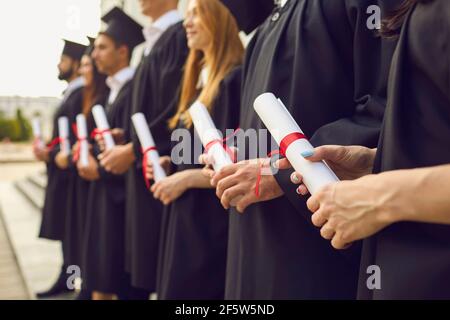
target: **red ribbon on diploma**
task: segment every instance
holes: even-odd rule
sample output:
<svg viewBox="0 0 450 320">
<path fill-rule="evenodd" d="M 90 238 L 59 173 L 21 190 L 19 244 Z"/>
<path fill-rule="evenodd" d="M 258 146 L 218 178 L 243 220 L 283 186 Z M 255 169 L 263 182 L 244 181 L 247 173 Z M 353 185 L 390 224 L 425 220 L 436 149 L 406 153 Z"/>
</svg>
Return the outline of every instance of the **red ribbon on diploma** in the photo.
<svg viewBox="0 0 450 320">
<path fill-rule="evenodd" d="M 102 135 L 102 136 L 106 133 L 111 133 L 111 130 L 109 129 L 105 129 L 101 130 L 97 128 L 95 129 L 91 132 L 91 135 L 90 135 L 92 139 L 96 139 L 94 138 L 98 135 Z"/>
<path fill-rule="evenodd" d="M 289 146 L 294 142 L 298 140 L 304 139 L 307 140 L 307 137 L 302 133 L 298 132 L 294 132 L 290 134 L 289 134 L 282 139 L 280 143 L 280 147 L 279 150 L 275 150 L 269 153 L 268 156 L 269 160 L 274 154 L 279 154 L 283 156 L 284 157 L 286 156 L 286 152 Z M 259 169 L 255 188 L 255 194 L 258 198 L 260 196 L 259 191 L 260 182 L 262 177 L 262 171 L 264 164 L 264 162 L 262 162 Z"/>
<path fill-rule="evenodd" d="M 236 133 L 242 129 L 238 128 L 237 128 L 229 135 L 222 139 L 218 139 L 210 141 L 204 148 L 205 149 L 204 154 L 207 154 L 212 146 L 217 143 L 221 144 L 225 151 L 227 152 L 231 159 L 234 164 L 235 160 L 235 155 L 231 149 L 230 149 L 226 143 L 228 140 L 235 136 Z"/>
<path fill-rule="evenodd" d="M 51 142 L 46 145 L 50 152 L 51 151 L 56 147 L 54 146 L 58 145 L 59 143 L 63 143 L 64 139 L 60 137 L 55 137 L 57 138 L 54 138 Z"/>
<path fill-rule="evenodd" d="M 72 129 L 74 133 L 77 138 L 77 141 L 78 143 L 73 155 L 73 162 L 77 163 L 80 157 L 81 143 L 82 141 L 86 141 L 88 139 L 85 137 L 79 137 L 77 128 L 76 123 L 73 123 L 72 125 Z"/>
<path fill-rule="evenodd" d="M 142 161 L 142 167 L 144 180 L 146 185 L 147 189 L 150 189 L 150 185 L 151 186 L 149 181 L 146 177 L 147 169 L 148 157 L 148 153 L 152 151 L 157 150 L 155 146 L 151 146 L 146 149 L 142 149 L 143 158 Z"/>
</svg>

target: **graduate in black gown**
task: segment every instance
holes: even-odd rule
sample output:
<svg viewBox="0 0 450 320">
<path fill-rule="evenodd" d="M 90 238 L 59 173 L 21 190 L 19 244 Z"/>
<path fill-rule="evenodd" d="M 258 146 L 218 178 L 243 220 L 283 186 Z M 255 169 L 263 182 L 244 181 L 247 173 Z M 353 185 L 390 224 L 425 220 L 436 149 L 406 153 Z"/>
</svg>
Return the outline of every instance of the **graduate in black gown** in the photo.
<svg viewBox="0 0 450 320">
<path fill-rule="evenodd" d="M 79 176 L 73 159 L 68 159 L 67 154 L 64 165 L 75 171 L 66 185 L 68 196 L 66 205 L 67 211 L 65 241 L 66 242 L 65 259 L 68 265 L 76 265 L 81 267 L 83 265 L 82 256 L 86 221 L 87 203 L 90 184 L 90 181 Z M 84 114 L 86 118 L 88 132 L 93 132 L 95 125 L 91 111 L 92 107 L 97 104 L 104 105 L 108 96 L 108 89 L 105 82 L 107 76 L 100 74 L 91 56 L 94 46 L 93 42 L 95 39 L 90 39 L 91 44 L 88 48 L 81 59 L 80 74 L 84 79 L 83 96 L 82 104 L 78 109 L 74 111 L 70 120 L 71 124 L 76 122 L 76 115 L 80 113 Z M 77 299 L 81 300 L 90 299 L 91 294 L 82 288 L 82 290 Z M 91 144 L 95 141 L 90 140 Z"/>
<path fill-rule="evenodd" d="M 79 76 L 78 71 L 80 64 L 80 60 L 86 48 L 84 45 L 65 40 L 65 44 L 58 67 L 59 71 L 59 79 L 67 81 L 69 84 L 64 93 L 63 99 L 54 116 L 53 127 L 52 141 L 47 148 L 41 149 L 34 146 L 34 154 L 38 160 L 46 162 L 48 180 L 45 195 L 45 200 L 42 215 L 42 222 L 39 237 L 54 240 L 62 241 L 63 255 L 63 259 L 66 257 L 66 242 L 64 241 L 66 233 L 65 223 L 66 213 L 66 203 L 68 196 L 66 186 L 73 172 L 66 169 L 59 169 L 54 160 L 59 152 L 59 146 L 57 139 L 59 135 L 58 130 L 58 118 L 64 116 L 71 118 L 74 110 L 79 109 L 82 103 L 82 92 L 83 80 Z M 48 291 L 36 294 L 38 298 L 42 298 L 58 294 L 70 290 L 66 284 L 67 277 L 66 270 L 68 265 L 67 261 L 63 260 L 63 266 L 56 282 Z M 70 137 L 72 142 L 74 138 L 72 134 Z"/>
<path fill-rule="evenodd" d="M 328 143 L 376 145 L 385 106 L 385 93 L 388 71 L 394 44 L 381 41 L 368 26 L 367 21 L 371 16 L 366 13 L 369 5 L 393 5 L 394 1 L 367 1 L 355 0 L 335 1 L 313 0 L 288 0 L 279 2 L 273 13 L 257 31 L 248 48 L 244 66 L 240 120 L 240 127 L 245 130 L 265 128 L 253 108 L 253 102 L 261 93 L 272 92 L 282 100 L 315 146 Z M 282 170 L 273 175 L 263 175 L 259 184 L 260 194 L 256 197 L 255 192 L 260 165 L 253 162 L 242 162 L 231 166 L 214 176 L 213 183 L 217 185 L 217 192 L 225 207 L 229 207 L 232 199 L 243 195 L 236 208 L 231 210 L 227 270 L 226 299 L 354 299 L 356 295 L 359 261 L 359 250 L 356 245 L 352 251 L 345 254 L 335 251 L 320 235 L 319 231 L 311 224 L 309 211 L 291 186 L 290 179 L 291 170 Z M 266 138 L 259 136 L 257 142 L 270 147 L 270 135 Z M 267 151 L 262 148 L 259 152 L 259 158 L 264 158 Z"/>
<path fill-rule="evenodd" d="M 156 291 L 156 274 L 160 227 L 163 207 L 161 203 L 153 198 L 146 185 L 142 169 L 142 153 L 140 144 L 134 129 L 131 124 L 130 118 L 134 113 L 141 112 L 145 115 L 159 151 L 161 155 L 170 154 L 170 133 L 167 127 L 167 121 L 175 113 L 183 68 L 188 52 L 185 32 L 181 22 L 181 15 L 176 11 L 178 0 L 172 0 L 163 2 L 149 0 L 141 2 L 143 13 L 155 19 L 150 28 L 153 32 L 147 42 L 145 50 L 145 55 L 137 69 L 133 82 L 132 95 L 128 116 L 128 121 L 124 126 L 126 144 L 117 146 L 102 155 L 102 165 L 113 173 L 127 173 L 126 190 L 127 197 L 126 210 L 126 269 L 130 274 L 133 287 L 144 289 L 148 294 Z M 156 20 L 156 14 L 165 13 Z"/>
<path fill-rule="evenodd" d="M 359 299 L 450 299 L 450 201 L 447 193 L 450 188 L 450 149 L 446 147 L 450 141 L 450 84 L 449 80 L 450 2 L 443 0 L 424 1 L 418 0 L 406 0 L 385 23 L 381 34 L 393 38 L 398 38 L 398 45 L 393 60 L 389 79 L 388 102 L 380 140 L 377 150 L 359 147 L 325 146 L 316 149 L 308 159 L 315 161 L 325 160 L 335 168 L 339 168 L 339 175 L 351 180 L 363 175 L 360 179 L 333 184 L 324 188 L 308 200 L 308 206 L 313 213 L 312 221 L 321 228 L 324 238 L 330 239 L 334 248 L 343 249 L 356 240 L 371 237 L 364 241 L 358 295 Z M 369 174 L 373 166 L 375 174 Z M 352 204 L 357 201 L 358 207 Z"/>
<path fill-rule="evenodd" d="M 84 247 L 84 259 L 83 278 L 86 289 L 93 292 L 92 298 L 96 300 L 113 299 L 115 294 L 120 299 L 127 299 L 129 290 L 129 280 L 124 268 L 125 224 L 125 176 L 107 173 L 98 163 L 96 157 L 100 152 L 94 149 L 94 153 L 90 157 L 88 167 L 82 167 L 78 161 L 78 170 L 81 177 L 91 181 L 87 203 L 87 214 L 86 231 Z M 95 46 L 92 56 L 100 72 L 108 75 L 106 82 L 110 91 L 105 107 L 108 121 L 111 127 L 123 127 L 131 94 L 131 83 L 135 70 L 128 65 L 134 48 L 144 40 L 142 34 L 142 27 L 120 9 L 115 7 L 101 19 L 108 25 L 105 31 L 101 32 L 95 41 Z"/>
<path fill-rule="evenodd" d="M 151 188 L 153 195 L 167 206 L 164 215 L 158 278 L 158 299 L 224 299 L 224 293 L 228 227 L 228 214 L 217 199 L 208 177 L 204 176 L 202 169 L 197 160 L 201 152 L 193 146 L 200 145 L 187 110 L 194 101 L 198 100 L 207 107 L 217 128 L 224 134 L 227 128 L 237 128 L 238 122 L 240 87 L 240 65 L 243 58 L 244 50 L 235 18 L 220 0 L 191 0 L 188 5 L 187 14 L 184 24 L 187 33 L 190 52 L 186 63 L 178 109 L 176 115 L 168 121 L 170 129 L 185 133 L 181 143 L 183 150 L 179 152 L 172 151 L 173 164 L 170 166 L 171 157 L 161 158 L 164 167 L 171 167 L 168 171 L 168 177 L 154 184 Z M 149 161 L 147 178 L 152 179 L 152 166 Z"/>
</svg>

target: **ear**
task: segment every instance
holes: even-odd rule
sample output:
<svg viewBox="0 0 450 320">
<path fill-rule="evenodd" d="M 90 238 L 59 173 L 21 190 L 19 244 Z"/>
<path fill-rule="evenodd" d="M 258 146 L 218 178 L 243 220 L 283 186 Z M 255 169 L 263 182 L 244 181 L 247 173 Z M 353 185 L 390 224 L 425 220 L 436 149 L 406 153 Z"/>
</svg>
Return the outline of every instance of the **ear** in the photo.
<svg viewBox="0 0 450 320">
<path fill-rule="evenodd" d="M 79 60 L 73 60 L 72 64 L 72 68 L 73 72 L 77 73 L 78 75 L 79 71 L 79 70 L 81 63 Z"/>
<path fill-rule="evenodd" d="M 129 47 L 125 45 L 121 45 L 119 48 L 119 55 L 125 59 L 127 61 L 129 61 L 131 59 Z"/>
</svg>

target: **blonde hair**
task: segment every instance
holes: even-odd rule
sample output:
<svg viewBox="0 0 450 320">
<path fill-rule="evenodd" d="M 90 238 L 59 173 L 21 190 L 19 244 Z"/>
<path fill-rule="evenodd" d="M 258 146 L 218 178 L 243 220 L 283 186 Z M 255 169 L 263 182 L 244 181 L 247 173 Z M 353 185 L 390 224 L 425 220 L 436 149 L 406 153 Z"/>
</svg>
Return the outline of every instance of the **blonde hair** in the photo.
<svg viewBox="0 0 450 320">
<path fill-rule="evenodd" d="M 198 96 L 198 100 L 206 106 L 210 112 L 214 101 L 218 93 L 221 81 L 228 75 L 233 68 L 242 63 L 244 52 L 244 48 L 239 36 L 239 30 L 235 19 L 227 8 L 222 4 L 220 0 L 197 0 L 197 12 L 204 30 L 208 33 L 209 38 L 211 42 L 205 53 L 196 49 L 191 49 L 185 65 L 180 98 L 177 112 L 169 121 L 169 127 L 172 129 L 176 127 L 181 118 L 188 129 L 192 126 L 192 120 L 187 111 L 193 101 L 197 96 L 198 91 L 197 86 L 201 71 L 204 65 L 208 67 L 208 78 L 206 83 Z"/>
</svg>

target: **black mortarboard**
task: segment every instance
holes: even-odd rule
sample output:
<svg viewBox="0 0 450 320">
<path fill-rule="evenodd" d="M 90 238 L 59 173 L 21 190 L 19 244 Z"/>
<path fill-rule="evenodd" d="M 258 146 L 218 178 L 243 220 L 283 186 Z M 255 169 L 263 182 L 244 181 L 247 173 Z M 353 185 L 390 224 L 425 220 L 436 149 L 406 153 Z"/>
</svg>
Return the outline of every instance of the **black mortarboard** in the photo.
<svg viewBox="0 0 450 320">
<path fill-rule="evenodd" d="M 101 18 L 103 22 L 107 23 L 107 27 L 105 31 L 100 32 L 109 36 L 117 42 L 127 45 L 130 49 L 131 52 L 136 46 L 145 41 L 142 31 L 142 26 L 126 14 L 118 7 L 114 7 L 114 8 Z"/>
<path fill-rule="evenodd" d="M 88 36 L 89 45 L 86 50 L 85 49 L 84 55 L 86 55 L 90 56 L 92 53 L 94 49 L 94 46 L 95 38 L 90 37 Z"/>
<path fill-rule="evenodd" d="M 72 42 L 68 40 L 63 40 L 66 42 L 65 43 L 62 54 L 70 57 L 76 60 L 80 60 L 84 53 L 87 48 L 86 46 L 78 43 Z"/>
<path fill-rule="evenodd" d="M 237 22 L 240 29 L 241 30 L 248 34 L 261 24 L 264 22 L 264 21 L 270 14 L 274 8 L 274 0 L 221 0 L 224 5 L 228 8 L 235 18 Z"/>
</svg>

